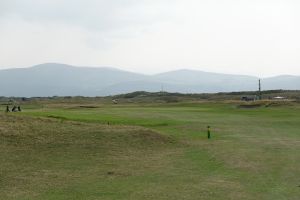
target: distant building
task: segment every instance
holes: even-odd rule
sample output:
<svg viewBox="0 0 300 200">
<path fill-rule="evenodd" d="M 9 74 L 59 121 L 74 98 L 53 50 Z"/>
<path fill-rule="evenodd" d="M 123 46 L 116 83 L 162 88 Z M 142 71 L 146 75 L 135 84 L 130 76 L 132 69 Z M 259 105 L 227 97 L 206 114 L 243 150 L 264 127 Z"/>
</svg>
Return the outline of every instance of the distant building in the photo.
<svg viewBox="0 0 300 200">
<path fill-rule="evenodd" d="M 112 101 L 114 104 L 118 104 L 118 100 L 117 99 L 113 99 Z"/>
<path fill-rule="evenodd" d="M 285 100 L 286 98 L 287 97 L 277 96 L 272 98 L 275 100 Z"/>
<path fill-rule="evenodd" d="M 255 101 L 257 98 L 257 96 L 244 96 L 240 99 L 243 101 Z"/>
</svg>

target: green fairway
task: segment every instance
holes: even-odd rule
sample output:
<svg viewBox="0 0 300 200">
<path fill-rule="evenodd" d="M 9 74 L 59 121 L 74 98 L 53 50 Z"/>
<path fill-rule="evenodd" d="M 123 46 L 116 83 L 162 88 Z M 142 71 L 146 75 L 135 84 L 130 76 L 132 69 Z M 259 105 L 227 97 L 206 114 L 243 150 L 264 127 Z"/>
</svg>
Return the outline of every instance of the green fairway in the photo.
<svg viewBox="0 0 300 200">
<path fill-rule="evenodd" d="M 37 104 L 28 104 L 23 106 L 23 112 L 17 113 L 0 114 L 0 154 L 1 164 L 0 199 L 131 199 L 241 199 L 299 200 L 300 195 L 300 105 L 295 103 L 286 105 L 253 107 L 241 107 L 235 103 L 187 103 L 153 104 L 124 104 L 114 105 L 96 102 L 88 106 L 77 103 Z M 207 126 L 211 126 L 211 139 L 207 140 Z"/>
</svg>

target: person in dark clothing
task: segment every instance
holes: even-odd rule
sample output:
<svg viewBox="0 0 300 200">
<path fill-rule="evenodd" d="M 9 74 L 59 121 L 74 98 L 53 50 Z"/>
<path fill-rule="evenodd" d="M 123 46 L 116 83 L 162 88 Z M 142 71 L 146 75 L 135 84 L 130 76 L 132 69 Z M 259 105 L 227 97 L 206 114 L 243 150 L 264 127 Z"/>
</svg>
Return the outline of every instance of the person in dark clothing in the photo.
<svg viewBox="0 0 300 200">
<path fill-rule="evenodd" d="M 9 106 L 7 104 L 6 108 L 6 112 L 10 112 Z"/>
<path fill-rule="evenodd" d="M 12 112 L 16 112 L 17 107 L 15 105 L 12 109 Z"/>
<path fill-rule="evenodd" d="M 18 106 L 18 111 L 21 112 L 22 111 L 20 106 Z"/>
</svg>

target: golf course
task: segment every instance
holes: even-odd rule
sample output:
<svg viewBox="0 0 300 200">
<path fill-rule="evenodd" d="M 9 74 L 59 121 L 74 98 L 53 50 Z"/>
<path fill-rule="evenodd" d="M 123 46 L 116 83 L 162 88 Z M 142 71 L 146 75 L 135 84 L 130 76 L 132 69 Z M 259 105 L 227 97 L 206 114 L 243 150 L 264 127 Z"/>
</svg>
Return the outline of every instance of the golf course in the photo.
<svg viewBox="0 0 300 200">
<path fill-rule="evenodd" d="M 29 101 L 22 103 L 22 112 L 14 112 L 4 113 L 5 105 L 1 105 L 0 124 L 0 200 L 72 200 L 81 199 L 94 200 L 98 199 L 105 200 L 166 200 L 190 200 L 201 199 L 214 200 L 218 199 L 227 200 L 231 199 L 254 200 L 298 200 L 300 196 L 300 104 L 296 102 L 265 102 L 215 101 L 184 101 L 165 103 L 131 102 L 114 104 L 110 101 L 73 101 L 68 99 L 63 101 L 52 100 L 46 101 Z M 211 138 L 207 137 L 209 125 Z"/>
</svg>

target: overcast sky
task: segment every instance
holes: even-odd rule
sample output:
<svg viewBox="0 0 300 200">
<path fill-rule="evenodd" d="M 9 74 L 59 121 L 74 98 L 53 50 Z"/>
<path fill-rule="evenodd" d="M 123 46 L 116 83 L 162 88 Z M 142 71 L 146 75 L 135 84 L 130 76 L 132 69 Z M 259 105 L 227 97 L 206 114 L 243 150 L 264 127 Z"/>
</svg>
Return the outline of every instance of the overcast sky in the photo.
<svg viewBox="0 0 300 200">
<path fill-rule="evenodd" d="M 83 66 L 110 66 L 132 71 L 150 74 L 177 69 L 185 68 L 216 72 L 265 76 L 284 74 L 300 75 L 300 0 L 295 0 L 0 0 L 0 68 L 25 67 L 47 62 L 55 62 Z"/>
</svg>

